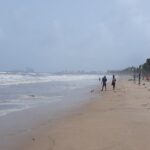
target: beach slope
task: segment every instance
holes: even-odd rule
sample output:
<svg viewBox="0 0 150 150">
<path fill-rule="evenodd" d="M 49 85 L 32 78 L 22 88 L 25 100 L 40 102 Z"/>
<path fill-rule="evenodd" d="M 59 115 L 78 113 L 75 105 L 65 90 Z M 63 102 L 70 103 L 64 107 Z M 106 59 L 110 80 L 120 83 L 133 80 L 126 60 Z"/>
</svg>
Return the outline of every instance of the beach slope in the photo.
<svg viewBox="0 0 150 150">
<path fill-rule="evenodd" d="M 50 126 L 48 125 L 42 133 L 38 135 L 35 139 L 26 145 L 25 150 L 150 150 L 150 141 L 149 143 L 150 136 L 150 94 L 149 87 L 148 83 L 140 86 L 126 80 L 117 82 L 117 88 L 115 92 L 111 90 L 110 86 L 107 92 L 100 93 L 100 90 L 95 90 L 93 94 L 101 93 L 96 97 L 98 98 L 91 99 L 90 103 L 86 104 L 81 110 L 75 111 L 67 117 Z"/>
</svg>

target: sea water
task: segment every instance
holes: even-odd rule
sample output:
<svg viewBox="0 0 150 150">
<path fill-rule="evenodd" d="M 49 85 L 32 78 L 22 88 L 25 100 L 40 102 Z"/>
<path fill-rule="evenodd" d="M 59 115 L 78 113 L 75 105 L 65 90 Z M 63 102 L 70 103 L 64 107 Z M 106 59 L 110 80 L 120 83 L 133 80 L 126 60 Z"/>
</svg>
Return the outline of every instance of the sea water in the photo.
<svg viewBox="0 0 150 150">
<path fill-rule="evenodd" d="M 74 96 L 70 95 L 70 99 L 76 100 L 78 99 L 75 99 L 77 93 L 83 93 L 83 89 L 90 87 L 89 90 L 93 85 L 93 87 L 99 84 L 100 84 L 98 79 L 103 76 L 95 75 L 54 75 L 46 73 L 13 73 L 1 72 L 0 75 L 0 116 L 3 116 L 11 113 L 14 112 L 20 111 L 31 108 L 46 104 L 57 103 L 65 100 L 66 98 L 66 94 L 68 97 L 70 93 L 74 93 Z"/>
</svg>

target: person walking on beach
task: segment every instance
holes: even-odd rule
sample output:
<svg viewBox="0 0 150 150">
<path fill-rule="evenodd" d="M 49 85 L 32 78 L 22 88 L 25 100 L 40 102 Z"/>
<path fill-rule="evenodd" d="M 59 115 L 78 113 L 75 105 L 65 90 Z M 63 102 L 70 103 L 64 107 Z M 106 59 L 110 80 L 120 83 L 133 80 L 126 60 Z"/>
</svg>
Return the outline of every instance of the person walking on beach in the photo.
<svg viewBox="0 0 150 150">
<path fill-rule="evenodd" d="M 115 90 L 116 80 L 115 75 L 113 75 L 112 82 L 113 90 Z"/>
<path fill-rule="evenodd" d="M 104 87 L 106 92 L 106 87 L 107 79 L 105 75 L 102 79 L 102 87 L 101 91 L 103 91 Z"/>
</svg>

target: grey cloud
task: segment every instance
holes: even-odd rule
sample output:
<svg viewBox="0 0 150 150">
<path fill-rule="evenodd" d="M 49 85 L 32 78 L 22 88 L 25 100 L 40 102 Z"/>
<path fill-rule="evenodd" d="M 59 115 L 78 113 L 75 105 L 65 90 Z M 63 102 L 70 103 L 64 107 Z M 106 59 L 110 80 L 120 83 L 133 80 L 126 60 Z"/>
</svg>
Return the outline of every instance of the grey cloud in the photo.
<svg viewBox="0 0 150 150">
<path fill-rule="evenodd" d="M 150 56 L 150 46 L 149 42 L 150 34 L 150 18 L 149 14 L 150 12 L 149 7 L 150 2 L 146 0 L 108 0 L 110 1 L 98 0 L 90 1 L 84 0 L 78 1 L 80 0 L 72 1 L 68 0 L 60 1 L 62 0 L 50 1 L 46 0 L 42 1 L 41 0 L 21 1 L 16 0 L 12 1 L 8 0 L 5 2 L 0 2 L 0 18 L 0 66 L 1 70 L 4 70 L 20 68 L 32 67 L 36 70 L 41 71 L 57 71 L 66 69 L 71 70 L 85 69 L 86 70 L 97 70 L 118 69 L 126 67 L 130 65 L 137 65 L 144 62 L 146 58 Z"/>
</svg>

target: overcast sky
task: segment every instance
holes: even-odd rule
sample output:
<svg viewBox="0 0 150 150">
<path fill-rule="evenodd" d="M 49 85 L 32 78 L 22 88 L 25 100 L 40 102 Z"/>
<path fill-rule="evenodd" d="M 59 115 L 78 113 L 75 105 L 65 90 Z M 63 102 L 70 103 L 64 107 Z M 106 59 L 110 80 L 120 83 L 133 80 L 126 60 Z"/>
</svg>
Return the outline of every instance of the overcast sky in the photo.
<svg viewBox="0 0 150 150">
<path fill-rule="evenodd" d="M 144 62 L 146 58 L 150 57 L 150 1 L 148 0 L 4 0 L 0 2 L 0 70 L 24 69 L 29 67 L 34 69 L 37 71 L 50 71 L 52 72 L 64 70 L 97 70 L 120 69 L 133 65 L 138 65 Z"/>
</svg>

